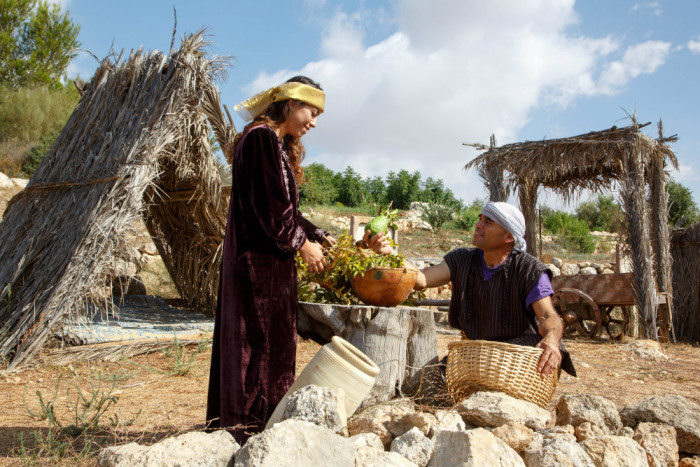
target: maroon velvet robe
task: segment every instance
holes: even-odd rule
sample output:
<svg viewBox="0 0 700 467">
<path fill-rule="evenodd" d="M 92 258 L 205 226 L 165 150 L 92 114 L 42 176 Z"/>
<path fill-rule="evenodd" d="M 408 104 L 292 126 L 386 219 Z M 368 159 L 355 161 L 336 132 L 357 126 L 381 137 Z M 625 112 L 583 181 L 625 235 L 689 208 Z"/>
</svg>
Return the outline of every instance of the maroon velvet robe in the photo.
<svg viewBox="0 0 700 467">
<path fill-rule="evenodd" d="M 224 244 L 214 332 L 206 419 L 209 427 L 234 427 L 231 432 L 241 445 L 249 436 L 262 430 L 277 404 L 294 381 L 297 333 L 296 329 L 297 283 L 294 256 L 306 240 L 322 241 L 324 232 L 302 217 L 298 209 L 298 193 L 293 171 L 276 133 L 266 126 L 258 126 L 250 130 L 237 145 L 232 164 L 232 189 Z"/>
</svg>

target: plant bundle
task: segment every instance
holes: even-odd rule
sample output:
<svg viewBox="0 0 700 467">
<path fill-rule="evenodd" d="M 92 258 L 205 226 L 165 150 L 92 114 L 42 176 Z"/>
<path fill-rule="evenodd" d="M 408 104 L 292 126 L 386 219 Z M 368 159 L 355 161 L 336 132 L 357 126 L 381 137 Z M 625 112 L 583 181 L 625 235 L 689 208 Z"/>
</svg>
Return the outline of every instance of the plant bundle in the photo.
<svg viewBox="0 0 700 467">
<path fill-rule="evenodd" d="M 350 281 L 354 276 L 363 274 L 374 267 L 399 268 L 404 267 L 404 258 L 401 254 L 389 255 L 377 254 L 370 250 L 358 247 L 350 236 L 345 231 L 338 239 L 337 244 L 331 248 L 325 250 L 324 254 L 331 267 L 319 273 L 313 273 L 309 271 L 306 263 L 302 261 L 300 255 L 296 255 L 299 300 L 318 303 L 357 304 L 361 303 L 360 299 L 354 294 Z M 413 291 L 406 302 L 412 304 L 414 294 L 421 293 Z M 397 245 L 390 240 L 393 247 Z"/>
</svg>

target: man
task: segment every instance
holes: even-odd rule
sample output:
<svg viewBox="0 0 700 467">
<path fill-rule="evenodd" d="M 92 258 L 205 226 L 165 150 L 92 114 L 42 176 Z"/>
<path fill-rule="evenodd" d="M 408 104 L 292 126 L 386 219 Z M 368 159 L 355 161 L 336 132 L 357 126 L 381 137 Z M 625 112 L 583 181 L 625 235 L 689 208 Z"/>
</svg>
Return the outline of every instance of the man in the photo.
<svg viewBox="0 0 700 467">
<path fill-rule="evenodd" d="M 537 368 L 543 377 L 549 376 L 560 367 L 575 377 L 575 371 L 569 355 L 561 344 L 563 324 L 552 303 L 551 272 L 536 258 L 525 252 L 525 222 L 522 213 L 512 205 L 501 202 L 489 202 L 484 207 L 475 228 L 472 244 L 477 248 L 461 248 L 448 252 L 440 264 L 419 271 L 415 289 L 440 286 L 452 281 L 452 295 L 448 318 L 450 326 L 460 329 L 468 338 L 498 341 L 539 347 L 544 350 Z M 390 254 L 394 251 L 381 233 L 369 239 L 366 233 L 365 240 L 370 248 L 379 253 Z"/>
</svg>

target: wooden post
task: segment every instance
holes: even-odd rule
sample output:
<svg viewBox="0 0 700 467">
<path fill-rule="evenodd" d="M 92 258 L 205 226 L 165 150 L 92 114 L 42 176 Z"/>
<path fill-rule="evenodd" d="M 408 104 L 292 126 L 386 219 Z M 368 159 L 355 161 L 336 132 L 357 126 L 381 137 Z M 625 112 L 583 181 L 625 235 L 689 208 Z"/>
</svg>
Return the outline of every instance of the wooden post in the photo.
<svg viewBox="0 0 700 467">
<path fill-rule="evenodd" d="M 521 210 L 525 220 L 525 240 L 527 244 L 527 253 L 537 257 L 536 231 L 537 233 L 536 216 L 537 187 L 536 183 L 531 180 L 522 180 L 518 187 Z"/>
<path fill-rule="evenodd" d="M 503 170 L 500 166 L 489 166 L 485 168 L 485 176 L 483 177 L 489 191 L 489 200 L 496 202 L 502 201 L 505 202 L 508 197 L 508 191 L 506 188 L 504 183 Z M 490 136 L 490 150 L 494 150 L 497 147 L 495 135 Z"/>
<path fill-rule="evenodd" d="M 652 224 L 652 243 L 656 268 L 656 280 L 657 290 L 665 295 L 665 305 L 659 307 L 657 315 L 659 323 L 660 341 L 667 342 L 671 339 L 675 340 L 672 319 L 672 286 L 671 277 L 672 259 L 670 253 L 670 244 L 668 222 L 668 197 L 666 191 L 666 180 L 667 176 L 664 170 L 665 163 L 663 154 L 659 153 L 651 156 L 650 165 L 650 192 Z M 660 120 L 658 125 L 659 137 L 658 144 L 663 144 L 663 125 Z"/>
<path fill-rule="evenodd" d="M 377 402 L 389 400 L 395 396 L 397 388 L 406 393 L 415 393 L 423 367 L 437 363 L 437 334 L 432 311 L 424 308 L 326 304 L 300 302 L 298 312 L 298 331 L 312 333 L 328 341 L 334 335 L 340 336 L 358 348 L 379 366 L 380 370 L 373 388 L 360 407 L 366 407 Z"/>
<path fill-rule="evenodd" d="M 645 166 L 639 142 L 640 134 L 636 134 L 628 139 L 627 149 L 623 163 L 623 170 L 621 188 L 621 194 L 629 226 L 633 268 L 635 275 L 634 287 L 635 285 L 638 312 L 643 319 L 646 338 L 658 340 L 656 285 L 653 274 L 653 258 L 648 223 L 646 203 L 646 187 L 644 173 Z M 638 124 L 633 120 L 635 126 Z"/>
</svg>

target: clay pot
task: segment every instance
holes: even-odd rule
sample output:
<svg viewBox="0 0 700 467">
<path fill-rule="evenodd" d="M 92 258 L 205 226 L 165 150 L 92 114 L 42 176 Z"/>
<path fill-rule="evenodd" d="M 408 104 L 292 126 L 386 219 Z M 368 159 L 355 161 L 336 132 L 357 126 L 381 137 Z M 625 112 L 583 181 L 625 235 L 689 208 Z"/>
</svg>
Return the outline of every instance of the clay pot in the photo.
<svg viewBox="0 0 700 467">
<path fill-rule="evenodd" d="M 415 284 L 417 276 L 418 270 L 410 268 L 397 268 L 375 267 L 367 271 L 362 275 L 355 276 L 351 281 L 352 288 L 356 295 L 367 305 L 382 306 L 395 306 L 401 304 L 408 296 Z"/>
<path fill-rule="evenodd" d="M 343 388 L 345 396 L 344 398 L 347 417 L 352 416 L 373 387 L 376 377 L 380 371 L 378 366 L 361 351 L 347 341 L 337 336 L 333 336 L 330 343 L 323 346 L 304 369 L 289 389 L 274 411 L 266 426 L 268 428 L 282 420 L 289 396 L 297 390 L 309 385 L 331 388 Z"/>
</svg>

